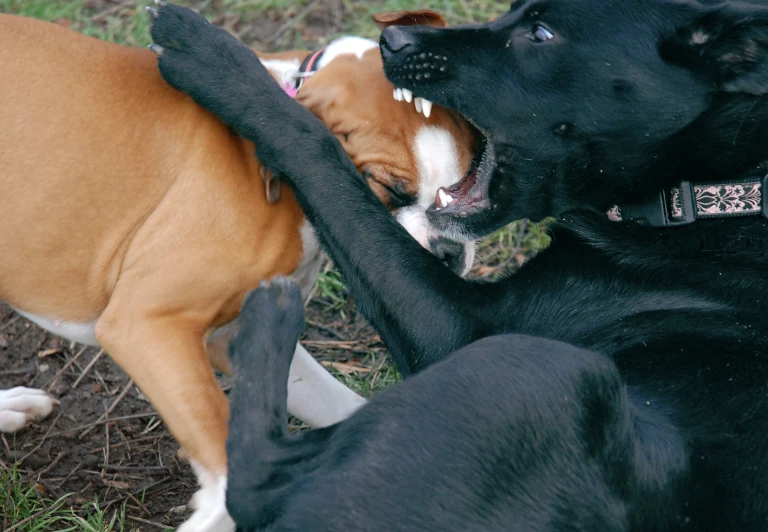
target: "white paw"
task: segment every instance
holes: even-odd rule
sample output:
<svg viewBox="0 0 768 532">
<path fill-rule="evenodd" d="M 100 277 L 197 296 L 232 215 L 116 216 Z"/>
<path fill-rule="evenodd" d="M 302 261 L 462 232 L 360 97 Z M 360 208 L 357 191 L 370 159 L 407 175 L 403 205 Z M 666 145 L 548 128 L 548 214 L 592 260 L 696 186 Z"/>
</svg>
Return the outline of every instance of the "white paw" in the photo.
<svg viewBox="0 0 768 532">
<path fill-rule="evenodd" d="M 12 433 L 21 430 L 30 422 L 40 420 L 48 416 L 52 410 L 59 402 L 41 390 L 22 387 L 18 387 L 8 390 L 0 390 L 0 432 Z"/>
<path fill-rule="evenodd" d="M 178 528 L 176 532 L 233 532 L 235 528 L 235 523 L 229 515 L 225 506 L 226 488 L 226 476 L 220 477 L 214 481 L 211 475 L 191 461 L 193 468 L 197 474 L 201 487 L 194 495 L 190 505 L 194 510 L 190 518 Z"/>
</svg>

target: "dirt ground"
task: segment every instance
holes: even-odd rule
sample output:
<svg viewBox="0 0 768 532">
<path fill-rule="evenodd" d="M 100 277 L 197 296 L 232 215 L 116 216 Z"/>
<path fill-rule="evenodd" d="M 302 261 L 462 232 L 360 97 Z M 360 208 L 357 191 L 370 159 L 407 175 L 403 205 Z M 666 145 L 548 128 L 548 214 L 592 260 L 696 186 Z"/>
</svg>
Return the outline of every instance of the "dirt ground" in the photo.
<svg viewBox="0 0 768 532">
<path fill-rule="evenodd" d="M 0 303 L 0 389 L 23 386 L 45 389 L 61 402 L 49 419 L 29 427 L 15 435 L 2 435 L 0 455 L 6 468 L 15 461 L 26 482 L 36 483 L 36 490 L 53 500 L 72 492 L 68 505 L 76 508 L 97 499 L 100 509 L 120 508 L 125 502 L 127 514 L 139 530 L 156 530 L 180 524 L 188 514 L 185 506 L 197 486 L 189 465 L 177 457 L 177 445 L 150 405 L 124 372 L 98 349 L 73 345 L 40 329 Z M 333 361 L 339 370 L 365 378 L 381 376 L 386 359 L 383 346 L 372 328 L 359 316 L 351 305 L 341 309 L 322 298 L 315 298 L 308 308 L 309 325 L 304 336 L 304 345 L 322 361 Z M 229 390 L 229 378 L 221 377 L 222 388 Z"/>
</svg>

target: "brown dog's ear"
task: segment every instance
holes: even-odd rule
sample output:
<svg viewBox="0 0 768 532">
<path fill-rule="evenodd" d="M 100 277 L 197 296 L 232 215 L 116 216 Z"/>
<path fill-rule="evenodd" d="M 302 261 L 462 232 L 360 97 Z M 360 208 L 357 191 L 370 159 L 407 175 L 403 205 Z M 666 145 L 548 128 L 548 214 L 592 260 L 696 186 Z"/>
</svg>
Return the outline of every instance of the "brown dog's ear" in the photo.
<svg viewBox="0 0 768 532">
<path fill-rule="evenodd" d="M 768 8 L 758 5 L 738 4 L 703 9 L 695 15 L 693 21 L 684 25 L 677 32 L 662 43 L 660 50 L 664 59 L 695 71 L 709 78 L 715 86 L 726 92 L 740 92 L 758 95 L 768 94 Z"/>
<path fill-rule="evenodd" d="M 441 14 L 431 10 L 425 9 L 421 10 L 405 10 L 380 13 L 372 15 L 372 19 L 381 30 L 393 25 L 410 26 L 424 25 L 443 28 L 448 26 L 447 20 Z"/>
</svg>

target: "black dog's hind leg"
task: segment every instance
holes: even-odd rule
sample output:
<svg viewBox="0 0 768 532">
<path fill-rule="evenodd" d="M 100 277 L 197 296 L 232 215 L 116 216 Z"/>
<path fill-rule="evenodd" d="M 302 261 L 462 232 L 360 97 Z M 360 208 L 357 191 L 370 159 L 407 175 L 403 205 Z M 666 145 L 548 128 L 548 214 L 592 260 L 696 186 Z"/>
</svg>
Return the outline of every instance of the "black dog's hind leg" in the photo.
<svg viewBox="0 0 768 532">
<path fill-rule="evenodd" d="M 500 301 L 498 290 L 481 290 L 456 276 L 407 234 L 374 195 L 338 142 L 323 123 L 285 94 L 263 67 L 254 53 L 225 31 L 211 25 L 200 15 L 180 6 L 165 4 L 157 10 L 152 27 L 152 37 L 160 54 L 159 67 L 164 78 L 172 86 L 187 93 L 245 138 L 255 142 L 259 161 L 294 185 L 297 198 L 335 264 L 342 272 L 360 309 L 377 329 L 390 349 L 400 371 L 406 374 L 420 369 L 487 333 L 488 327 L 478 316 L 499 316 L 503 311 L 473 313 L 469 311 Z M 330 175 L 335 185 L 328 186 Z"/>
<path fill-rule="evenodd" d="M 230 344 L 230 355 L 236 380 L 231 397 L 231 411 L 227 444 L 228 468 L 227 508 L 236 523 L 245 529 L 262 527 L 275 518 L 273 509 L 279 507 L 280 493 L 290 482 L 294 474 L 305 470 L 310 464 L 304 462 L 323 448 L 323 439 L 331 430 L 319 431 L 295 438 L 289 436 L 287 424 L 287 385 L 289 370 L 297 341 L 304 328 L 304 308 L 301 294 L 297 285 L 283 277 L 263 284 L 247 296 L 240 314 L 240 328 Z"/>
</svg>

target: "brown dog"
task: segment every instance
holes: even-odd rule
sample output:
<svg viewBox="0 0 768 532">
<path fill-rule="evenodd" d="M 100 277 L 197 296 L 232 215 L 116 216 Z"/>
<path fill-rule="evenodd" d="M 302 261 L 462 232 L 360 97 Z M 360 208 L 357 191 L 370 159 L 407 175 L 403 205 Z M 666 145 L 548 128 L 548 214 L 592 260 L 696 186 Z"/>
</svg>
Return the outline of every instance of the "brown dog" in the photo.
<svg viewBox="0 0 768 532">
<path fill-rule="evenodd" d="M 0 298 L 47 330 L 80 343 L 101 345 L 147 395 L 191 460 L 202 487 L 196 496 L 196 511 L 182 530 L 229 530 L 233 526 L 224 507 L 228 406 L 210 365 L 229 372 L 225 347 L 245 293 L 275 275 L 293 275 L 307 291 L 314 281 L 323 255 L 290 190 L 271 180 L 254 157 L 254 145 L 238 137 L 186 96 L 168 87 L 157 72 L 156 57 L 151 52 L 97 41 L 46 22 L 0 15 L 0 196 L 3 200 L 0 233 Z M 396 100 L 409 98 L 386 81 L 376 43 L 353 37 L 331 43 L 311 71 L 296 75 L 308 52 L 262 55 L 264 62 L 285 86 L 304 81 L 296 96 L 334 131 L 373 189 L 424 246 L 439 248 L 446 240 L 426 222 L 424 211 L 441 188 L 459 181 L 472 162 L 475 137 L 469 126 L 446 111 L 418 101 L 417 110 Z M 316 427 L 341 420 L 364 401 L 337 382 L 299 346 L 292 369 L 289 411 Z M 0 393 L 0 430 L 12 431 L 51 411 L 53 400 L 39 391 L 20 388 Z M 460 244 L 456 269 L 464 273 L 472 255 L 471 244 Z M 380 17 L 381 25 L 413 21 L 413 12 Z M 439 14 L 419 12 L 425 23 L 444 24 Z"/>
</svg>

